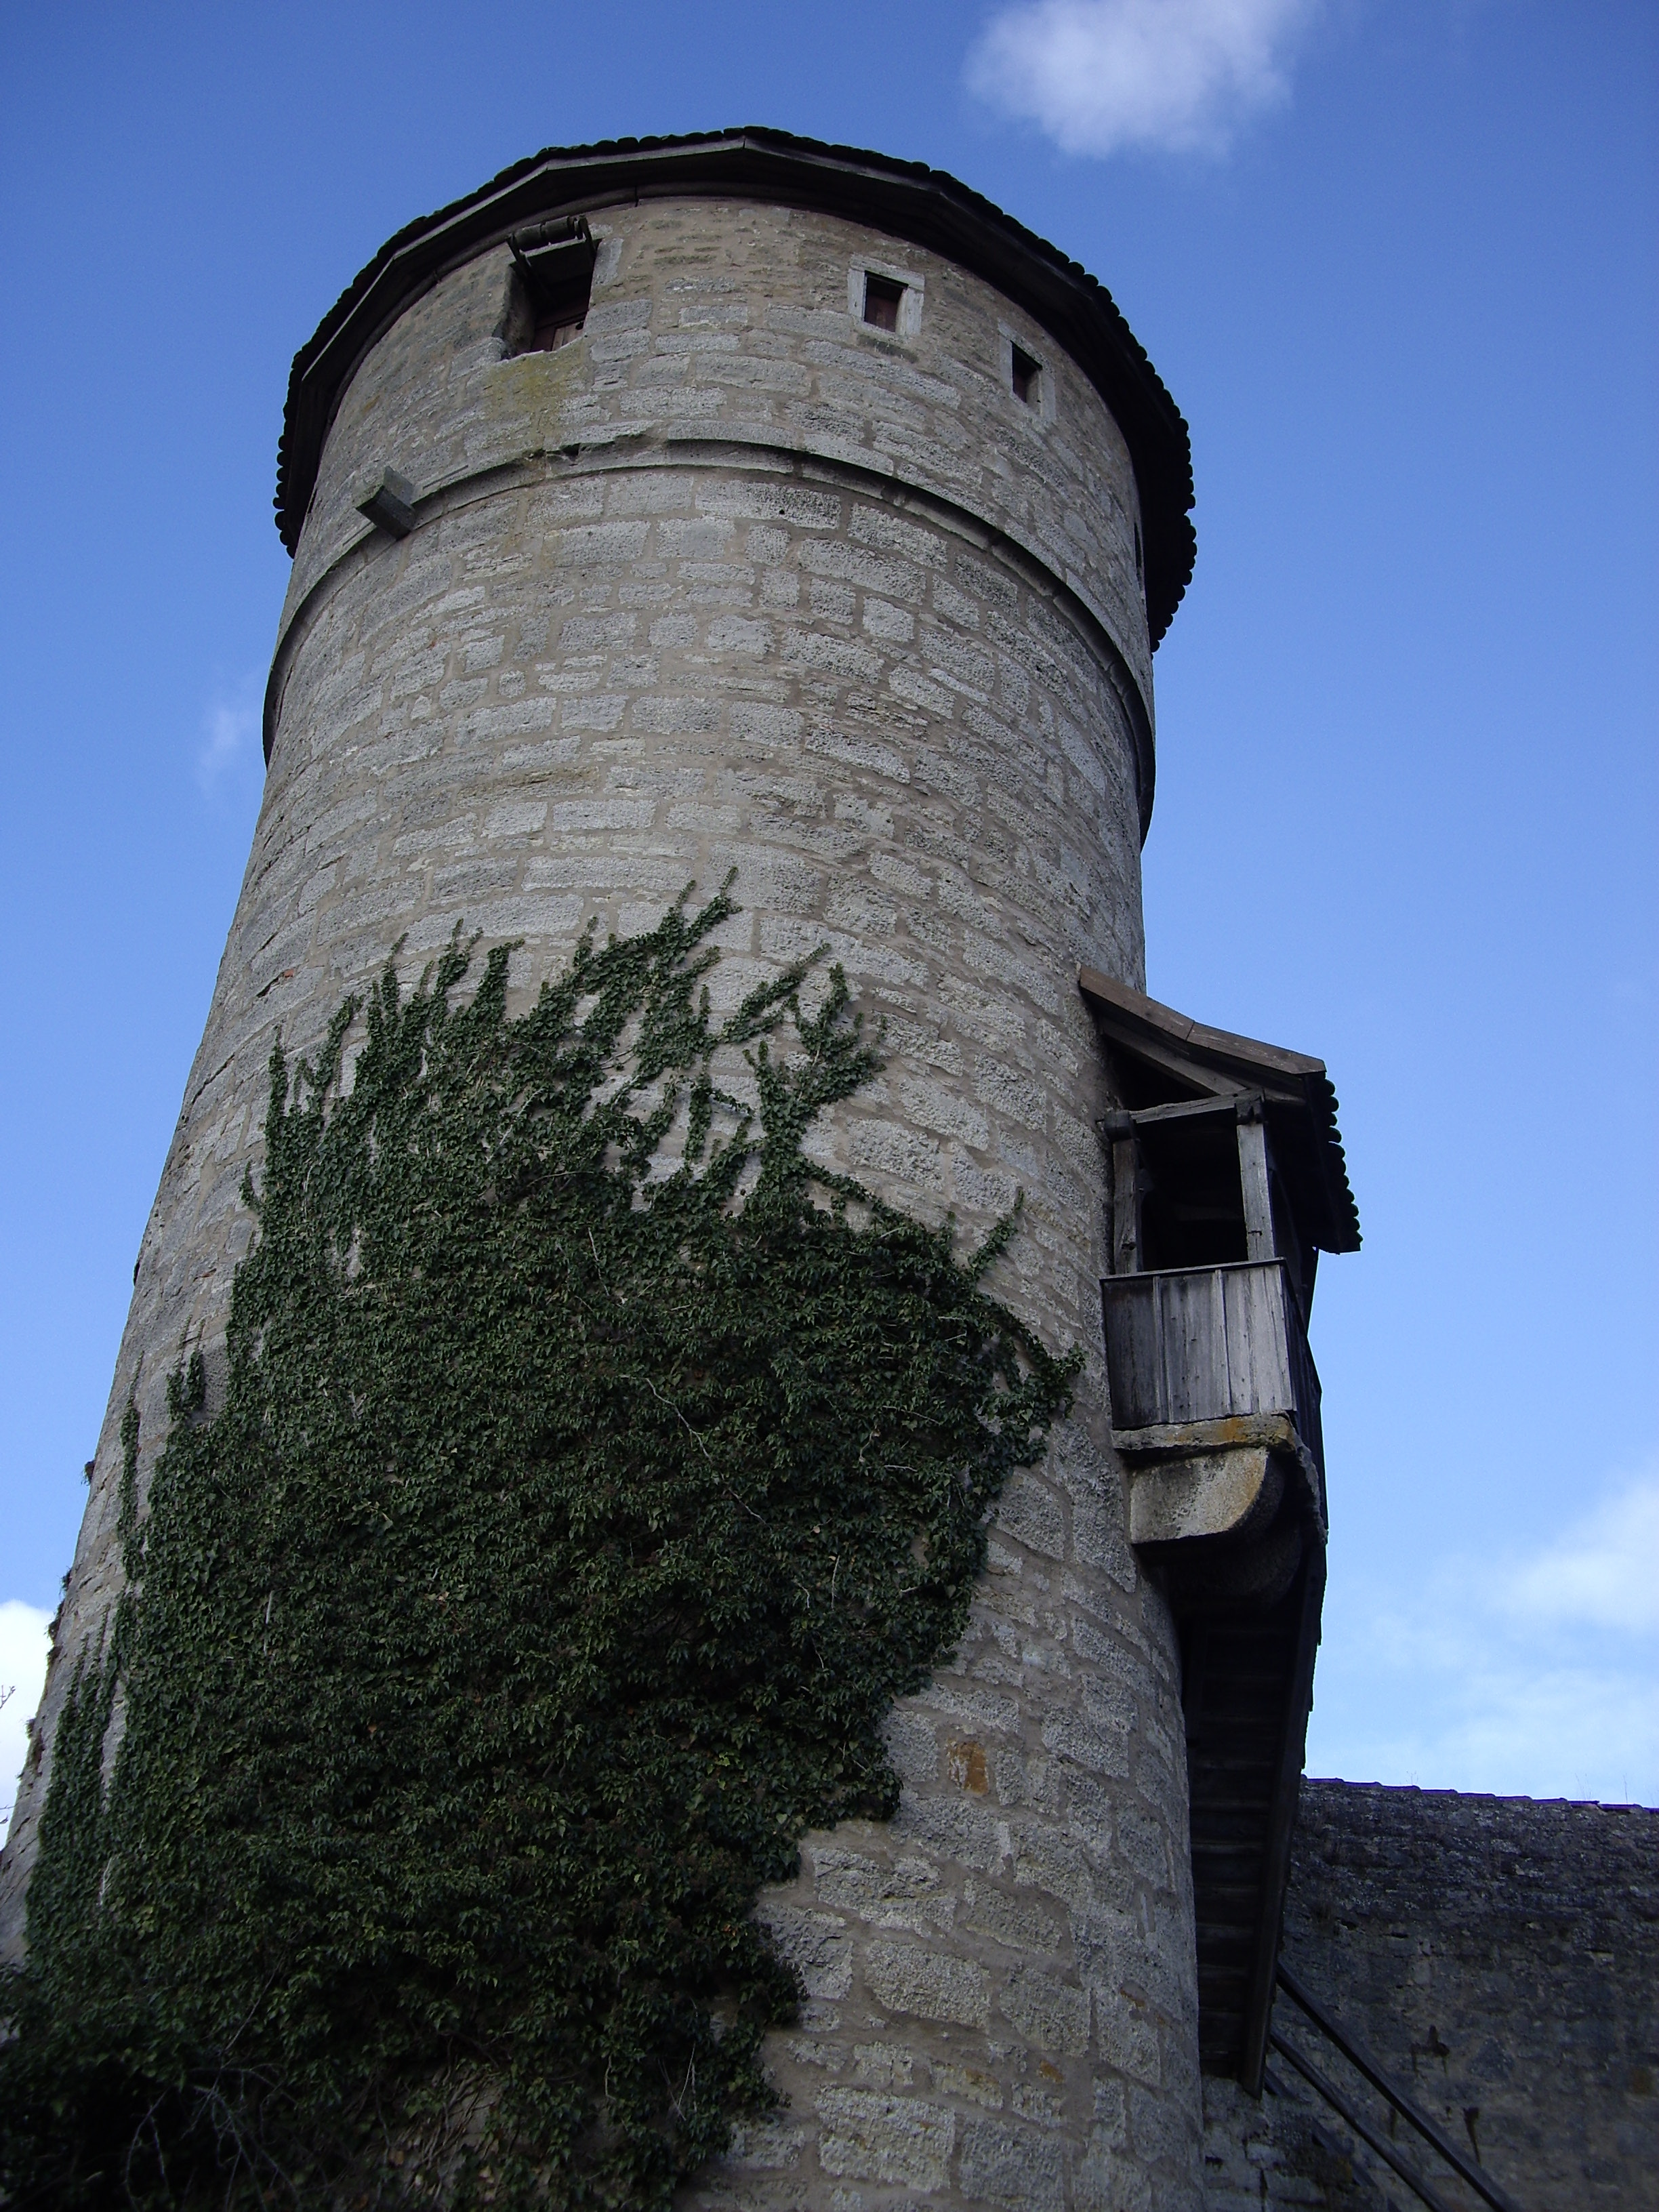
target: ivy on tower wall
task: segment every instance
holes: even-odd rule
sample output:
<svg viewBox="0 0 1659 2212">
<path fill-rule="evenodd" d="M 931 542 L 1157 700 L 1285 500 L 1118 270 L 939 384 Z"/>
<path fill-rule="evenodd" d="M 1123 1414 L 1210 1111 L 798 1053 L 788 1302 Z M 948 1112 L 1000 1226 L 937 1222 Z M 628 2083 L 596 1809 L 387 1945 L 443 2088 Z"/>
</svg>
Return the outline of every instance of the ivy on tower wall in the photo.
<svg viewBox="0 0 1659 2212">
<path fill-rule="evenodd" d="M 137 1416 L 127 1417 L 122 1511 L 129 1584 L 101 1643 L 82 1652 L 56 1738 L 23 1971 L 0 1996 L 15 2033 L 0 2054 L 0 2168 L 13 2205 L 658 2205 L 768 2097 L 758 2046 L 799 1994 L 752 1914 L 760 1886 L 792 1878 L 803 1831 L 896 1806 L 881 1730 L 894 1697 L 918 1688 L 960 1638 L 997 1493 L 1068 1405 L 1073 1375 L 982 1287 L 1012 1217 L 972 1257 L 807 1157 L 812 1124 L 876 1073 L 838 969 L 808 1014 L 804 962 L 716 1020 L 705 987 L 726 894 L 631 939 L 584 939 L 524 1016 L 507 1012 L 507 947 L 491 951 L 471 1000 L 454 1002 L 471 959 L 459 942 L 407 993 L 390 963 L 366 1006 L 348 999 L 313 1063 L 274 1058 L 255 1239 L 234 1278 L 223 1404 L 210 1411 L 199 1355 L 173 1378 L 169 1433 L 139 1516 Z"/>
</svg>

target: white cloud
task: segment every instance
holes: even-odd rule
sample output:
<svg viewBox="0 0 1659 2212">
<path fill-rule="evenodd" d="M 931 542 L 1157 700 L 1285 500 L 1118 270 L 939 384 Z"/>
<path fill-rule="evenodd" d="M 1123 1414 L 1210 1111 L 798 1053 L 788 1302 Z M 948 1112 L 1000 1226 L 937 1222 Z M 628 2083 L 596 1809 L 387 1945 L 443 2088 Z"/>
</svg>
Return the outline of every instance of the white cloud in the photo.
<svg viewBox="0 0 1659 2212">
<path fill-rule="evenodd" d="M 1659 1633 L 1659 1472 L 1635 1478 L 1567 1532 L 1559 1544 L 1535 1557 L 1516 1563 L 1499 1577 L 1499 1601 L 1520 1620 Z"/>
<path fill-rule="evenodd" d="M 217 695 L 204 714 L 197 761 L 198 779 L 204 792 L 215 793 L 229 779 L 239 781 L 253 769 L 258 759 L 261 715 L 257 678 L 248 678 L 232 690 Z"/>
<path fill-rule="evenodd" d="M 1622 1480 L 1547 1544 L 1496 1559 L 1443 1559 L 1407 1601 L 1352 1588 L 1339 1571 L 1328 1604 L 1309 1752 L 1310 1771 L 1361 1779 L 1480 1792 L 1659 1803 L 1659 1465 Z"/>
<path fill-rule="evenodd" d="M 991 104 L 1036 124 L 1066 152 L 1100 155 L 1132 149 L 1223 152 L 1242 121 L 1288 98 L 1287 64 L 1297 38 L 1316 13 L 1322 0 L 1021 0 L 994 15 L 969 54 L 966 73 L 970 88 Z"/>
<path fill-rule="evenodd" d="M 27 1721 L 36 1712 L 44 1683 L 48 1650 L 46 1637 L 51 1614 L 16 1599 L 0 1602 L 0 1694 L 5 1700 L 0 1706 L 0 1843 L 4 1841 L 17 1782 L 27 1750 Z"/>
</svg>

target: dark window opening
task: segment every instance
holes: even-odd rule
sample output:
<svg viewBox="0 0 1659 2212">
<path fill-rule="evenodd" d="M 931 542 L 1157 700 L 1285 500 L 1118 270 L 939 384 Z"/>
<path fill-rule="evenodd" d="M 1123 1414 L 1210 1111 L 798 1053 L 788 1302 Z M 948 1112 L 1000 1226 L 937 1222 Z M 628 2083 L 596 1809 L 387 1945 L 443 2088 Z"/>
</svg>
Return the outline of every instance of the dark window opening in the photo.
<svg viewBox="0 0 1659 2212">
<path fill-rule="evenodd" d="M 1144 1183 L 1140 1267 L 1155 1271 L 1243 1262 L 1248 1255 L 1235 1121 L 1230 1115 L 1141 1127 Z"/>
<path fill-rule="evenodd" d="M 1144 558 L 1142 538 L 1139 524 L 1134 526 L 1134 546 L 1137 573 L 1144 580 Z"/>
<path fill-rule="evenodd" d="M 1035 406 L 1039 403 L 1041 366 L 1038 362 L 1016 345 L 1012 348 L 1012 386 L 1014 397 L 1024 404 Z"/>
<path fill-rule="evenodd" d="M 508 242 L 514 260 L 518 300 L 516 350 L 557 350 L 580 334 L 587 314 L 597 248 L 585 218 L 562 216 L 513 234 Z"/>
<path fill-rule="evenodd" d="M 562 295 L 536 301 L 537 315 L 531 349 L 552 351 L 569 343 L 582 332 L 589 303 L 589 284 L 586 278 L 577 286 L 565 288 Z"/>
<path fill-rule="evenodd" d="M 867 273 L 866 281 L 864 319 L 867 325 L 890 332 L 897 331 L 900 305 L 906 288 L 901 283 Z"/>
</svg>

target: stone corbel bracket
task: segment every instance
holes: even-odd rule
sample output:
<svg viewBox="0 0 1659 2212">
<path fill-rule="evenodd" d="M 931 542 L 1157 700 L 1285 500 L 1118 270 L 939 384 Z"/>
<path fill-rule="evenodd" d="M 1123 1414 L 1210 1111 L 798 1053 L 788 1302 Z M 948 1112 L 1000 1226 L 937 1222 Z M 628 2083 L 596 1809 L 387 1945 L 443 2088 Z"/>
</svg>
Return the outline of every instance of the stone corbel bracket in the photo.
<svg viewBox="0 0 1659 2212">
<path fill-rule="evenodd" d="M 1291 1419 L 1284 1413 L 1263 1413 L 1113 1431 L 1113 1442 L 1127 1475 L 1129 1538 L 1162 1566 L 1178 1612 L 1208 1601 L 1265 1607 L 1287 1590 L 1310 1539 L 1322 1548 L 1326 1535 L 1318 1469 Z"/>
<path fill-rule="evenodd" d="M 1129 1470 L 1129 1540 L 1136 1545 L 1174 1541 L 1191 1537 L 1230 1535 L 1246 1540 L 1273 1521 L 1283 1495 L 1286 1461 L 1305 1489 L 1307 1504 L 1324 1535 L 1318 1470 L 1288 1414 L 1264 1413 L 1113 1431 L 1113 1443 Z"/>
</svg>

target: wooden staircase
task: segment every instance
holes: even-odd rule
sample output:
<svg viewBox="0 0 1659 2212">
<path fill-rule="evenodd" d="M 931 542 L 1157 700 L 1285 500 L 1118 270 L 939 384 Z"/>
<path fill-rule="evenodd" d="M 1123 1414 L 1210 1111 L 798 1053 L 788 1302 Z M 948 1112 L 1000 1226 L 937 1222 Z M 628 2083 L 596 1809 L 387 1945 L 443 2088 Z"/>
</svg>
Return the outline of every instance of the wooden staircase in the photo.
<svg viewBox="0 0 1659 2212">
<path fill-rule="evenodd" d="M 1261 2091 L 1291 1837 L 1304 1746 L 1324 1575 L 1323 1547 L 1310 1544 L 1288 1592 L 1267 1611 L 1207 1612 L 1184 1624 L 1183 1693 L 1188 1763 L 1191 1847 L 1197 1942 L 1200 2058 L 1205 2072 L 1237 2077 L 1253 2094 Z"/>
</svg>

